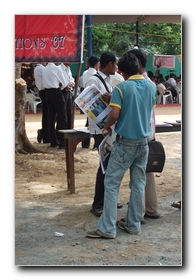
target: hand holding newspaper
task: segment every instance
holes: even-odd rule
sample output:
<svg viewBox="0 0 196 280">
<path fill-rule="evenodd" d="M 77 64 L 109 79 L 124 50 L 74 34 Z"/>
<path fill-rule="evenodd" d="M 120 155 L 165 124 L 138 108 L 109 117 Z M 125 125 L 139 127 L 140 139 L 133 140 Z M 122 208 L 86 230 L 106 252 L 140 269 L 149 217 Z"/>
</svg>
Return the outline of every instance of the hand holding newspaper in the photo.
<svg viewBox="0 0 196 280">
<path fill-rule="evenodd" d="M 111 111 L 111 107 L 104 101 L 102 96 L 103 94 L 97 87 L 97 86 L 93 84 L 94 85 L 89 86 L 83 90 L 75 100 L 75 102 L 78 106 L 95 124 L 102 130 L 104 126 L 107 121 L 109 112 Z"/>
<path fill-rule="evenodd" d="M 108 115 L 112 109 L 103 99 L 102 97 L 103 93 L 98 89 L 96 85 L 92 85 L 84 89 L 75 100 L 75 102 L 78 106 L 96 125 L 102 130 L 106 123 L 108 119 Z M 113 147 L 113 143 L 116 137 L 116 133 L 114 131 L 114 125 L 110 128 L 112 128 L 112 134 L 111 136 L 107 135 L 103 140 L 99 146 L 99 153 L 102 170 L 103 174 L 105 174 L 106 169 L 109 158 L 109 156 Z"/>
</svg>

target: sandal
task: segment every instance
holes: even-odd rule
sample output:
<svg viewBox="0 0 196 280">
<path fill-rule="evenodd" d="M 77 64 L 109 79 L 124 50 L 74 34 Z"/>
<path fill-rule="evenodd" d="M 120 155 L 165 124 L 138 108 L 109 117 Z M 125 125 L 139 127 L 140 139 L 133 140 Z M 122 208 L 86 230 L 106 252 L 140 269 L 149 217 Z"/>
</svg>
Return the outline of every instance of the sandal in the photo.
<svg viewBox="0 0 196 280">
<path fill-rule="evenodd" d="M 153 219 L 158 219 L 162 216 L 159 214 L 153 215 L 153 216 L 146 214 L 143 216 L 145 217 Z"/>
<path fill-rule="evenodd" d="M 170 205 L 175 208 L 181 209 L 181 200 L 179 201 L 175 201 Z"/>
<path fill-rule="evenodd" d="M 117 209 L 119 209 L 123 207 L 123 206 L 121 203 L 117 203 Z"/>
</svg>

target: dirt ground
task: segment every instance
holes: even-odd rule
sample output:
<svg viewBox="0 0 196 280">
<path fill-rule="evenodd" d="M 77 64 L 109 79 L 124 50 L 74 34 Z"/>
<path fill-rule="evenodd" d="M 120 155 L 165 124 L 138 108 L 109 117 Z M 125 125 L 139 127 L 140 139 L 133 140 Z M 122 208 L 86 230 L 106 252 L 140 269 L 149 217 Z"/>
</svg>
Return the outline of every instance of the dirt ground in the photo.
<svg viewBox="0 0 196 280">
<path fill-rule="evenodd" d="M 79 142 L 75 154 L 75 175 L 76 193 L 71 195 L 67 189 L 65 155 L 65 151 L 49 147 L 49 144 L 39 144 L 36 139 L 37 135 L 37 129 L 41 128 L 41 114 L 26 114 L 26 130 L 30 141 L 36 146 L 42 149 L 44 153 L 24 155 L 20 154 L 15 156 L 15 266 L 22 266 L 182 266 L 182 220 L 181 211 L 170 206 L 173 201 L 181 199 L 181 132 L 165 133 L 158 133 L 155 138 L 163 143 L 166 153 L 166 162 L 162 174 L 155 174 L 159 201 L 159 212 L 162 216 L 159 220 L 147 219 L 147 224 L 142 226 L 142 234 L 138 235 L 131 235 L 117 228 L 117 239 L 91 239 L 85 237 L 85 231 L 96 229 L 98 218 L 90 213 L 91 205 L 93 200 L 96 171 L 99 163 L 98 151 L 92 151 L 93 139 L 89 149 L 82 149 Z M 181 107 L 177 106 L 170 107 L 164 106 L 155 109 L 157 122 L 181 120 Z M 118 210 L 118 219 L 123 218 L 126 212 L 129 195 L 129 175 L 127 172 L 120 187 L 119 200 L 124 206 Z M 84 127 L 87 118 L 77 112 L 75 116 L 75 127 Z M 55 236 L 55 232 L 64 233 L 62 237 Z"/>
</svg>

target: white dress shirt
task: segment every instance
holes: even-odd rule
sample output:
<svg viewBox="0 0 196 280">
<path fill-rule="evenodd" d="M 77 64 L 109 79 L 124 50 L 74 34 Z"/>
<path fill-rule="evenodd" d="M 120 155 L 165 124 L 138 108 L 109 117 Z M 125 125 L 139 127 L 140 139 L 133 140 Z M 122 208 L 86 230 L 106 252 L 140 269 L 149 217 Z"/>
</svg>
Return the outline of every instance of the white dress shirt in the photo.
<svg viewBox="0 0 196 280">
<path fill-rule="evenodd" d="M 83 78 L 83 82 L 84 88 L 85 88 L 88 81 L 91 77 L 92 76 L 97 72 L 95 68 L 90 67 L 85 71 L 84 71 L 82 76 Z"/>
<path fill-rule="evenodd" d="M 64 75 L 66 82 L 66 86 L 70 83 L 74 83 L 75 85 L 75 80 L 72 76 L 72 74 L 71 70 L 69 66 L 65 66 L 62 62 L 58 67 L 61 69 Z"/>
<path fill-rule="evenodd" d="M 159 93 L 161 96 L 166 92 L 166 88 L 164 84 L 160 83 L 157 85 L 157 88 L 159 92 Z"/>
<path fill-rule="evenodd" d="M 102 93 L 108 92 L 107 91 L 102 81 L 97 77 L 92 75 L 87 82 L 85 87 L 89 86 L 93 84 L 95 84 L 99 89 Z M 111 93 L 113 88 L 112 86 L 112 82 L 110 76 L 109 77 L 105 75 L 105 74 L 100 71 L 97 71 L 104 80 L 107 86 L 110 93 Z"/>
<path fill-rule="evenodd" d="M 61 89 L 64 89 L 66 86 L 66 81 L 62 71 L 61 71 L 60 67 L 57 66 L 53 63 L 48 63 L 44 70 L 43 71 L 42 76 L 42 80 L 44 88 L 48 89 L 52 88 L 56 88 L 56 89 L 60 87 L 60 83 L 62 84 Z"/>
<path fill-rule="evenodd" d="M 40 90 L 44 90 L 45 88 L 43 86 L 42 79 L 42 75 L 43 71 L 45 68 L 46 67 L 41 64 L 37 64 L 34 70 L 34 74 L 35 82 L 36 87 Z"/>
<path fill-rule="evenodd" d="M 80 88 L 84 88 L 83 77 L 83 76 L 82 74 L 79 78 L 79 86 Z"/>
<path fill-rule="evenodd" d="M 115 73 L 114 75 L 110 75 L 110 76 L 112 83 L 113 88 L 119 83 L 123 81 L 124 81 L 124 79 L 122 75 L 116 72 Z"/>
</svg>

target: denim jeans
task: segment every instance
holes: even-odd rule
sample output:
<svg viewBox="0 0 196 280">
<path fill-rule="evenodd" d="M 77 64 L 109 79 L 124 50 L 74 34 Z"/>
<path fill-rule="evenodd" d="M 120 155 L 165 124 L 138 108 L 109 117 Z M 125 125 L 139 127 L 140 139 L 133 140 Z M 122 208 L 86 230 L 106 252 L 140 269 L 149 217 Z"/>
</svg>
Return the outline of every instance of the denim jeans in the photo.
<svg viewBox="0 0 196 280">
<path fill-rule="evenodd" d="M 146 182 L 146 173 L 145 173 L 148 155 L 148 150 L 147 139 L 143 138 L 138 140 L 133 140 L 121 138 L 114 142 L 114 146 L 110 156 L 109 162 L 107 168 L 105 175 L 104 184 L 105 189 L 104 198 L 104 203 L 103 212 L 98 222 L 98 229 L 104 233 L 116 235 L 117 205 L 119 189 L 121 182 L 126 171 L 130 168 L 130 181 L 129 186 L 131 191 L 130 196 L 127 212 L 125 219 L 125 227 L 130 231 L 134 233 L 139 233 L 141 230 L 141 226 L 140 222 L 142 218 L 143 207 L 144 191 L 145 186 Z"/>
</svg>

